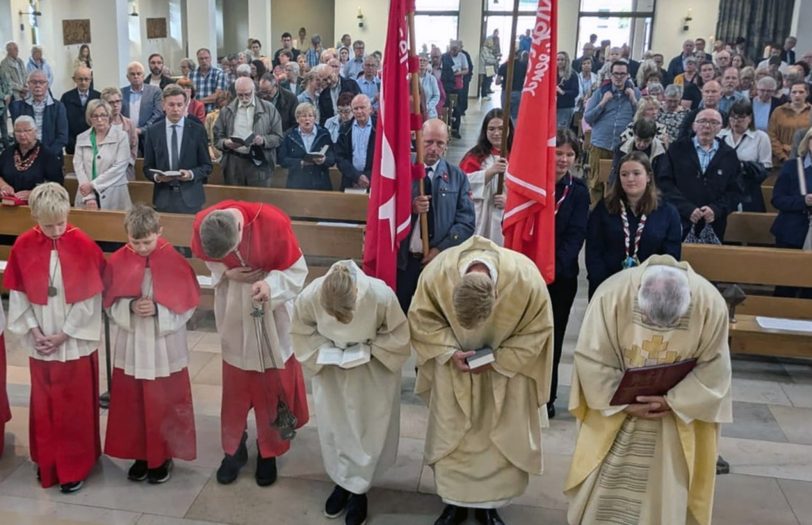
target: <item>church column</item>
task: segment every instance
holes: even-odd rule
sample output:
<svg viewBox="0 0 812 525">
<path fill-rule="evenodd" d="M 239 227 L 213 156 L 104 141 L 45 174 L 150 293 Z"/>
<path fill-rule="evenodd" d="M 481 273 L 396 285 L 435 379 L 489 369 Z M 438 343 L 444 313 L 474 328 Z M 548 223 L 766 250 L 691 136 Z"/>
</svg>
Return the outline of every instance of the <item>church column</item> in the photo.
<svg viewBox="0 0 812 525">
<path fill-rule="evenodd" d="M 216 68 L 217 50 L 217 9 L 215 0 L 186 0 L 186 17 L 187 33 L 188 39 L 187 44 L 188 56 L 195 60 L 197 50 L 201 48 L 206 48 L 210 50 L 212 56 L 213 64 Z"/>
<path fill-rule="evenodd" d="M 273 53 L 273 47 L 271 27 L 271 2 L 268 0 L 248 0 L 248 37 L 259 39 L 263 46 L 263 51 L 267 54 Z M 246 45 L 245 40 L 241 44 Z"/>
</svg>

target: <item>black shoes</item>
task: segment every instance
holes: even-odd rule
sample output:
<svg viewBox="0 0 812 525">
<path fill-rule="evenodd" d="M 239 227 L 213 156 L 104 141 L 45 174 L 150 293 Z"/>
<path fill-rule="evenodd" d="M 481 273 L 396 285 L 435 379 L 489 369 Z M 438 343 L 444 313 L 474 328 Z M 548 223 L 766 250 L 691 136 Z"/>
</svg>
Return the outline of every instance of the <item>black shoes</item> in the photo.
<svg viewBox="0 0 812 525">
<path fill-rule="evenodd" d="M 452 130 L 451 134 L 452 138 L 459 139 L 461 139 L 461 135 L 459 131 L 457 130 Z"/>
<path fill-rule="evenodd" d="M 495 509 L 475 509 L 475 518 L 478 523 L 484 525 L 505 525 L 504 521 L 501 518 Z"/>
<path fill-rule="evenodd" d="M 148 465 L 147 461 L 143 460 L 136 460 L 130 468 L 127 476 L 129 480 L 138 482 L 142 481 L 146 479 L 148 474 Z"/>
<path fill-rule="evenodd" d="M 324 514 L 327 518 L 332 519 L 339 517 L 344 511 L 348 504 L 351 494 L 351 493 L 340 486 L 336 485 L 333 491 L 325 503 Z"/>
<path fill-rule="evenodd" d="M 554 402 L 548 402 L 546 406 L 547 413 L 548 417 L 548 419 L 552 419 L 555 417 L 556 413 Z"/>
<path fill-rule="evenodd" d="M 467 519 L 468 511 L 466 508 L 450 505 L 446 505 L 445 509 L 438 519 L 435 521 L 434 525 L 460 525 Z"/>
<path fill-rule="evenodd" d="M 66 494 L 78 492 L 83 486 L 84 480 L 79 481 L 66 483 L 60 485 L 61 492 Z"/>
<path fill-rule="evenodd" d="M 170 479 L 173 466 L 173 462 L 172 459 L 168 459 L 160 466 L 154 469 L 149 469 L 147 475 L 148 483 L 153 484 L 160 484 L 164 483 Z"/>
<path fill-rule="evenodd" d="M 267 458 L 263 458 L 258 451 L 257 460 L 257 465 L 255 475 L 255 479 L 258 486 L 263 487 L 272 485 L 277 479 L 276 457 Z"/>
<path fill-rule="evenodd" d="M 730 464 L 720 456 L 718 455 L 716 465 L 716 474 L 719 475 L 729 474 L 730 470 Z"/>
<path fill-rule="evenodd" d="M 356 495 L 358 494 L 351 494 L 346 507 L 347 511 L 345 519 L 345 525 L 363 525 L 366 523 L 367 511 L 367 498 L 366 494 Z"/>
<path fill-rule="evenodd" d="M 226 454 L 217 471 L 216 476 L 218 483 L 223 484 L 229 484 L 236 480 L 239 474 L 240 469 L 247 463 L 247 450 L 246 445 L 247 435 L 245 432 L 238 448 L 234 455 L 230 455 Z"/>
</svg>

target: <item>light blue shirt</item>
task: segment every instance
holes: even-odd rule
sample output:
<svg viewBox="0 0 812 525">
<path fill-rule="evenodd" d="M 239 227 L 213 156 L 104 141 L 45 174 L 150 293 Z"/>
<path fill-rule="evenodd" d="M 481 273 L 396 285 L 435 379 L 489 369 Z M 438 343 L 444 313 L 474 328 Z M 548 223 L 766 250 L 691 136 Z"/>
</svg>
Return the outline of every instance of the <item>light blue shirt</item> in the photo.
<svg viewBox="0 0 812 525">
<path fill-rule="evenodd" d="M 719 142 L 715 138 L 710 150 L 705 150 L 699 143 L 698 139 L 695 135 L 692 140 L 693 144 L 698 156 L 702 174 L 706 171 L 712 159 L 719 149 Z"/>
<path fill-rule="evenodd" d="M 352 132 L 352 139 L 353 149 L 352 156 L 353 166 L 358 172 L 363 172 L 366 166 L 367 150 L 372 127 L 371 118 L 364 127 L 360 126 L 356 119 L 353 121 Z"/>
<path fill-rule="evenodd" d="M 380 80 L 374 76 L 372 80 L 368 80 L 363 76 L 356 80 L 362 93 L 368 96 L 371 102 L 372 107 L 377 110 L 379 106 L 377 97 L 380 89 Z"/>
<path fill-rule="evenodd" d="M 772 101 L 764 102 L 757 98 L 753 98 L 752 104 L 754 124 L 757 129 L 767 132 L 769 124 L 770 112 Z"/>
<path fill-rule="evenodd" d="M 165 119 L 166 144 L 168 155 L 171 163 L 171 155 L 172 157 L 171 148 L 172 144 L 171 141 L 173 126 L 177 126 L 176 130 L 178 154 L 178 161 L 180 158 L 180 154 L 182 142 L 184 126 L 185 124 L 185 117 L 183 117 L 174 125 L 169 119 Z M 180 170 L 181 166 L 174 166 L 174 170 Z"/>
<path fill-rule="evenodd" d="M 302 131 L 301 127 L 297 128 L 298 132 L 302 138 L 305 149 L 307 152 L 311 152 L 312 145 L 316 138 L 317 132 L 317 128 L 318 127 L 314 126 L 311 132 L 306 134 Z"/>
</svg>

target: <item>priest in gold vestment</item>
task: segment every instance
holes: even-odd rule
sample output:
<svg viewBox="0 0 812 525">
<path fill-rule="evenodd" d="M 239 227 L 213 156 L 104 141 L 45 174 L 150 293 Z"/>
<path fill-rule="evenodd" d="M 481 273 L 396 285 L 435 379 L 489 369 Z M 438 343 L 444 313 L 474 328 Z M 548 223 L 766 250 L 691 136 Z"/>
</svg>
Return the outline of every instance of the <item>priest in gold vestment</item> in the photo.
<svg viewBox="0 0 812 525">
<path fill-rule="evenodd" d="M 462 244 L 442 252 L 422 272 L 408 315 L 419 368 L 415 391 L 428 402 L 429 414 L 424 461 L 433 468 L 438 493 L 447 505 L 435 525 L 450 525 L 465 522 L 470 508 L 479 523 L 490 525 L 504 524 L 496 510 L 522 494 L 527 486 L 530 474 L 540 474 L 542 470 L 541 428 L 547 424 L 546 410 L 540 410 L 548 400 L 552 358 L 552 314 L 546 286 L 535 264 L 524 255 L 502 248 L 482 237 L 475 236 Z M 491 348 L 495 361 L 472 369 L 465 360 L 484 347 Z"/>
<path fill-rule="evenodd" d="M 728 309 L 717 289 L 687 265 L 668 256 L 653 256 L 640 266 L 617 273 L 599 287 L 588 306 L 575 350 L 573 376 L 569 407 L 580 423 L 575 452 L 565 488 L 570 501 L 568 523 L 573 524 L 654 525 L 711 524 L 720 424 L 732 421 L 731 370 L 728 343 Z M 611 399 L 626 369 L 698 359 L 695 368 L 663 396 L 637 397 L 637 404 L 612 406 Z"/>
</svg>

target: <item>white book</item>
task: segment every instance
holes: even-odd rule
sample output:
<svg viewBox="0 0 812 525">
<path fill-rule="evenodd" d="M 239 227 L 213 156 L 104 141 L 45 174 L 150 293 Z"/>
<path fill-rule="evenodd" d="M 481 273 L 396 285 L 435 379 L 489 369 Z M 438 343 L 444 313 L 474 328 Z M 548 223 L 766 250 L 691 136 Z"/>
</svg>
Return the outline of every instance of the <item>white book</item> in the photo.
<svg viewBox="0 0 812 525">
<path fill-rule="evenodd" d="M 329 346 L 322 347 L 319 351 L 316 364 L 324 366 L 332 365 L 347 369 L 353 368 L 364 364 L 370 361 L 371 355 L 371 349 L 368 344 L 358 343 L 348 347 L 345 349 Z"/>
<path fill-rule="evenodd" d="M 154 174 L 163 176 L 168 177 L 179 177 L 182 175 L 180 171 L 165 171 L 154 169 L 149 170 Z"/>
<path fill-rule="evenodd" d="M 493 350 L 489 347 L 483 347 L 476 351 L 475 355 L 466 358 L 466 362 L 471 369 L 475 369 L 488 364 L 495 362 L 495 358 Z"/>
<path fill-rule="evenodd" d="M 770 330 L 791 331 L 797 332 L 812 333 L 812 321 L 793 319 L 767 317 L 765 316 L 757 316 L 756 319 L 757 324 L 762 328 Z"/>
</svg>

